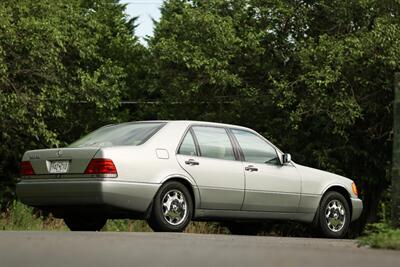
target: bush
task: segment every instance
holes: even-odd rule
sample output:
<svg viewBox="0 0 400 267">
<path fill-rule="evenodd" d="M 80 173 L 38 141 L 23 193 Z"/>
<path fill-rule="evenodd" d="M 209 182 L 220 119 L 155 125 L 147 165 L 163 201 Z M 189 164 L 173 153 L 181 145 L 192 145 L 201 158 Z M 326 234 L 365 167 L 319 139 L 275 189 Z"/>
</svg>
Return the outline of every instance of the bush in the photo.
<svg viewBox="0 0 400 267">
<path fill-rule="evenodd" d="M 391 249 L 400 250 L 400 229 L 395 229 L 391 227 L 386 223 L 378 223 L 376 224 L 368 225 L 364 236 L 359 239 L 359 244 L 365 246 L 369 246 L 373 248 Z"/>
</svg>

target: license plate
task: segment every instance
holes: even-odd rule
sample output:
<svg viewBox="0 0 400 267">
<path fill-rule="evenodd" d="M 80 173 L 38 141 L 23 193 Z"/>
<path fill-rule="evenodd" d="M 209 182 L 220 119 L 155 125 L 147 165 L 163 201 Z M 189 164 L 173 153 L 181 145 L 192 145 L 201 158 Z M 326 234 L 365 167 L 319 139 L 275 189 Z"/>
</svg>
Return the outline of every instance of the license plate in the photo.
<svg viewBox="0 0 400 267">
<path fill-rule="evenodd" d="M 69 161 L 52 161 L 50 164 L 50 168 L 49 172 L 52 173 L 66 173 L 68 170 L 69 165 Z"/>
</svg>

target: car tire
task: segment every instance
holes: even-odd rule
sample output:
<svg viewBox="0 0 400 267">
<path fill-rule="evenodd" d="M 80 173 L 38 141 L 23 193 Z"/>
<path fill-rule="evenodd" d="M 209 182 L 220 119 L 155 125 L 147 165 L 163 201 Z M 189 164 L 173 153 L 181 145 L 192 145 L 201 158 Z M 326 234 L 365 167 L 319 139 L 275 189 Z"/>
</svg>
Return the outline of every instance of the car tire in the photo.
<svg viewBox="0 0 400 267">
<path fill-rule="evenodd" d="M 226 223 L 226 227 L 227 227 L 231 234 L 236 235 L 257 235 L 260 229 L 260 224 L 256 223 L 246 222 L 228 222 L 230 223 Z"/>
<path fill-rule="evenodd" d="M 350 209 L 347 201 L 343 195 L 335 191 L 331 191 L 326 193 L 323 198 L 320 205 L 318 214 L 319 220 L 319 227 L 321 232 L 324 237 L 331 238 L 343 238 L 347 234 L 349 227 L 351 218 Z"/>
<path fill-rule="evenodd" d="M 193 210 L 193 200 L 187 188 L 181 183 L 176 181 L 172 181 L 164 184 L 159 190 L 154 199 L 152 211 L 151 215 L 148 221 L 149 226 L 156 232 L 183 232 L 192 218 Z"/>
<path fill-rule="evenodd" d="M 73 216 L 69 216 L 64 218 L 64 222 L 71 231 L 100 231 L 105 225 L 107 221 L 107 218 L 97 217 Z"/>
</svg>

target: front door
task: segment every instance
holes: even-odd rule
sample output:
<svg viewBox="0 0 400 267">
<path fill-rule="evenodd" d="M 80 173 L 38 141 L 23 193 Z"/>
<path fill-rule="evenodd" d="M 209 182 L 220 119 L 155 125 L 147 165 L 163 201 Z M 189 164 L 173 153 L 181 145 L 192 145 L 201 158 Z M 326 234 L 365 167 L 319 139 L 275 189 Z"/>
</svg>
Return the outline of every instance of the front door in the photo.
<svg viewBox="0 0 400 267">
<path fill-rule="evenodd" d="M 295 167 L 291 163 L 283 165 L 280 162 L 275 148 L 266 141 L 257 135 L 249 131 L 243 130 L 231 129 L 232 132 L 238 142 L 243 153 L 244 159 L 243 166 L 245 170 L 245 197 L 242 210 L 251 211 L 288 212 L 297 212 L 300 200 L 301 186 L 301 177 Z"/>
</svg>

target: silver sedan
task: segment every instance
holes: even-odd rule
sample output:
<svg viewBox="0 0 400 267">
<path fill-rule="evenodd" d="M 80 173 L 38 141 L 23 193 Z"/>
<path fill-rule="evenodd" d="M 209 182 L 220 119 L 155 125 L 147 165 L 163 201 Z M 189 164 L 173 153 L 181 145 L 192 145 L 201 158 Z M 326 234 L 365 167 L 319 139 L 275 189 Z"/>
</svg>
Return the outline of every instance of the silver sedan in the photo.
<svg viewBox="0 0 400 267">
<path fill-rule="evenodd" d="M 363 202 L 358 198 L 357 189 L 353 180 L 331 173 L 299 165 L 291 160 L 290 154 L 284 153 L 258 133 L 248 128 L 232 125 L 193 121 L 143 121 L 104 126 L 64 148 L 26 151 L 21 162 L 21 180 L 17 185 L 17 194 L 23 203 L 52 212 L 55 216 L 63 218 L 70 230 L 100 230 L 109 218 L 122 218 L 145 219 L 154 231 L 183 231 L 191 220 L 228 221 L 232 231 L 246 232 L 243 222 L 258 222 L 274 219 L 306 222 L 318 227 L 326 237 L 341 238 L 347 233 L 350 223 L 360 216 Z"/>
</svg>

